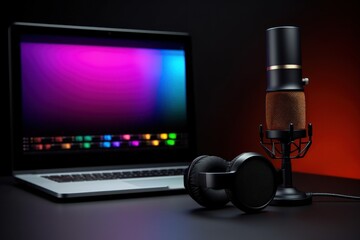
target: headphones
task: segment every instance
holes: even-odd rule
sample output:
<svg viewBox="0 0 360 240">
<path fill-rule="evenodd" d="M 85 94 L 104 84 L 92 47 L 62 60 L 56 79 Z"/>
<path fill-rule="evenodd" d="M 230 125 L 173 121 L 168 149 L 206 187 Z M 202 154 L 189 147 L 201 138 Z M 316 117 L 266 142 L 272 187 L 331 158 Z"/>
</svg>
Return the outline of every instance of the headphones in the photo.
<svg viewBox="0 0 360 240">
<path fill-rule="evenodd" d="M 247 152 L 239 155 L 229 162 L 219 157 L 203 155 L 194 159 L 184 173 L 184 186 L 189 195 L 200 205 L 207 208 L 214 209 L 224 207 L 230 201 L 234 206 L 247 213 L 251 213 L 260 211 L 266 207 L 273 199 L 280 181 L 277 172 L 271 162 L 260 154 L 253 152 Z"/>
</svg>

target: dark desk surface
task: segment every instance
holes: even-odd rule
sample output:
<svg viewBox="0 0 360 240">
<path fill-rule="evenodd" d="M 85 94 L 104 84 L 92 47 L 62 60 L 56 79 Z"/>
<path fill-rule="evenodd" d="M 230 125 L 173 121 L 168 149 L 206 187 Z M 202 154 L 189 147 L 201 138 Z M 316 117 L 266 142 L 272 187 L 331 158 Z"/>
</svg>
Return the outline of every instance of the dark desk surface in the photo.
<svg viewBox="0 0 360 240">
<path fill-rule="evenodd" d="M 332 239 L 360 239 L 360 201 L 353 201 L 341 199 L 314 197 L 312 205 L 297 207 L 268 207 L 261 213 L 250 215 L 245 214 L 231 205 L 222 209 L 209 211 L 199 207 L 190 197 L 185 194 L 154 196 L 145 196 L 133 198 L 122 198 L 102 199 L 62 203 L 56 202 L 22 188 L 15 184 L 11 178 L 0 178 L 0 239 L 4 240 L 11 239 L 85 239 L 89 240 L 96 239 L 214 239 L 222 240 L 227 239 Z M 294 181 L 297 188 L 308 191 L 317 192 L 335 192 L 356 195 L 360 195 L 360 181 L 328 177 L 300 174 L 295 174 Z"/>
</svg>

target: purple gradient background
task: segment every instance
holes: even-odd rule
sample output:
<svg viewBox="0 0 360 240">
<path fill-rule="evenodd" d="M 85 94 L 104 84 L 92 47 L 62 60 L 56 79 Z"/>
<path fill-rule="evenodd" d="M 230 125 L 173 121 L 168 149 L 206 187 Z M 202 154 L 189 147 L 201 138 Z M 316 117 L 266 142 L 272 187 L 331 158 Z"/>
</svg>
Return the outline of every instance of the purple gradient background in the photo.
<svg viewBox="0 0 360 240">
<path fill-rule="evenodd" d="M 126 131 L 143 131 L 149 128 L 154 131 L 158 128 L 164 128 L 184 127 L 186 123 L 186 113 L 185 58 L 183 50 L 164 50 L 158 49 L 125 47 L 48 43 L 21 42 L 22 96 L 24 127 L 24 134 L 30 136 L 62 135 L 100 133 L 120 133 Z"/>
</svg>

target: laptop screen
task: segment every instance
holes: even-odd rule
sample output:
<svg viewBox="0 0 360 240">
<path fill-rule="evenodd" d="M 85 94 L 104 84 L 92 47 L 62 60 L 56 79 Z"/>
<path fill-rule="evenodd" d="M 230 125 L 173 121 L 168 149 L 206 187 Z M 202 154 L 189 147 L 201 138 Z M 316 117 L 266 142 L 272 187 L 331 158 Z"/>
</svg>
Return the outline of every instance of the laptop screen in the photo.
<svg viewBox="0 0 360 240">
<path fill-rule="evenodd" d="M 83 166 L 162 163 L 190 161 L 194 150 L 193 104 L 192 100 L 190 54 L 190 42 L 188 34 L 177 33 L 108 29 L 26 24 L 12 25 L 11 32 L 11 66 L 13 146 L 15 165 L 21 169 Z"/>
</svg>

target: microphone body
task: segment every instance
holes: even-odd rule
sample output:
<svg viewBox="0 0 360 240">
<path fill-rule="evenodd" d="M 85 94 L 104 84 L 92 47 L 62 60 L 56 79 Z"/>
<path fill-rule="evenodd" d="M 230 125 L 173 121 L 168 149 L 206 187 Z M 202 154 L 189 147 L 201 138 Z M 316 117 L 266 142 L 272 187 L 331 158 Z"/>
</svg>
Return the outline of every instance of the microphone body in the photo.
<svg viewBox="0 0 360 240">
<path fill-rule="evenodd" d="M 267 77 L 266 110 L 266 124 L 268 130 L 288 130 L 291 122 L 294 126 L 295 131 L 305 129 L 306 120 L 305 105 L 304 83 L 302 79 L 301 53 L 300 38 L 300 33 L 298 27 L 288 26 L 269 28 L 266 33 L 267 39 Z"/>
</svg>

